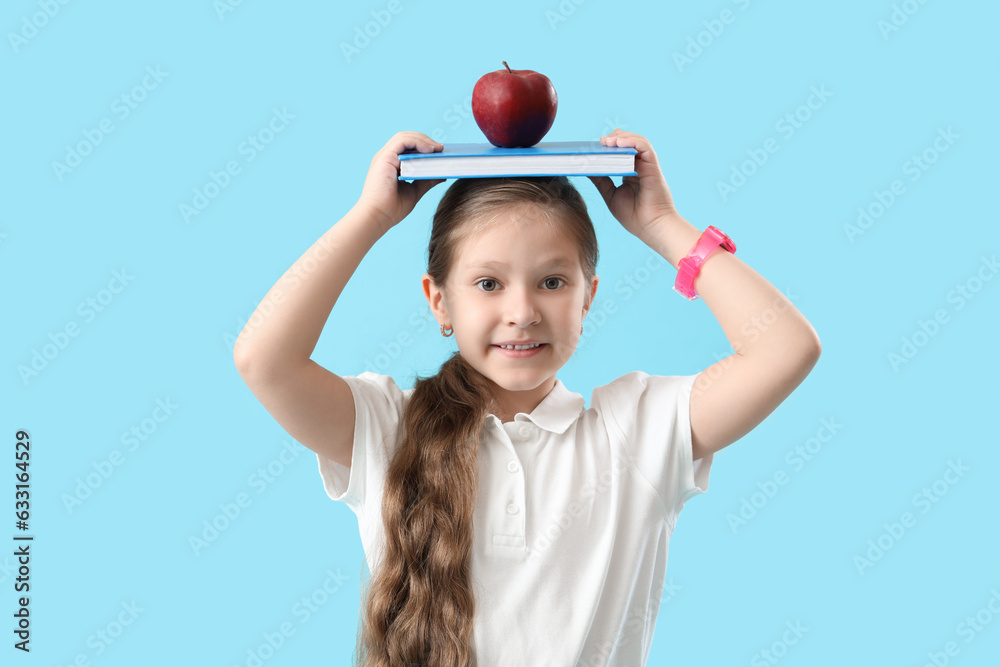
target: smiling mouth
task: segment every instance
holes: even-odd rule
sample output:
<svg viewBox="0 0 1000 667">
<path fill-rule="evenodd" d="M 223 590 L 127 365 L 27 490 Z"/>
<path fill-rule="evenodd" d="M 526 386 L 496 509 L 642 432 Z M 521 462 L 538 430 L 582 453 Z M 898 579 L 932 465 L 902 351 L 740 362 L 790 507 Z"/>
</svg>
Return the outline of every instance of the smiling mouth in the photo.
<svg viewBox="0 0 1000 667">
<path fill-rule="evenodd" d="M 512 349 L 498 345 L 491 346 L 498 351 L 497 353 L 506 358 L 515 360 L 532 358 L 542 353 L 547 348 L 547 344 L 542 343 L 525 349 Z"/>
<path fill-rule="evenodd" d="M 536 349 L 545 345 L 544 343 L 538 343 L 534 344 L 520 346 L 510 346 L 495 345 L 493 346 L 505 350 L 514 351 L 524 351 L 529 350 Z"/>
</svg>

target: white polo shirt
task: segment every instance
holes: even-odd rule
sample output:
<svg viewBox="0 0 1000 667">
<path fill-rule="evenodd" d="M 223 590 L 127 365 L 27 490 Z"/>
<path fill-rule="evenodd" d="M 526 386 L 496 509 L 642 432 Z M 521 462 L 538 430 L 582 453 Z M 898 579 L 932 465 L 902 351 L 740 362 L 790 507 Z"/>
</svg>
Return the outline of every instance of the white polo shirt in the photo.
<svg viewBox="0 0 1000 667">
<path fill-rule="evenodd" d="M 569 391 L 558 378 L 553 389 L 530 414 L 517 413 L 513 422 L 504 423 L 490 414 L 480 439 L 478 496 L 474 516 L 474 549 L 470 570 L 477 601 L 473 641 L 480 667 L 520 665 L 535 667 L 634 667 L 646 664 L 664 586 L 670 536 L 686 500 L 707 490 L 712 455 L 693 462 L 689 415 L 690 391 L 697 376 L 654 376 L 636 370 L 594 390 L 587 410 L 582 395 Z M 352 467 L 348 468 L 318 454 L 319 469 L 327 495 L 348 505 L 356 515 L 369 569 L 375 573 L 384 540 L 381 505 L 385 474 L 393 453 L 404 406 L 414 389 L 401 390 L 390 376 L 368 372 L 343 378 L 353 391 L 356 412 Z"/>
</svg>

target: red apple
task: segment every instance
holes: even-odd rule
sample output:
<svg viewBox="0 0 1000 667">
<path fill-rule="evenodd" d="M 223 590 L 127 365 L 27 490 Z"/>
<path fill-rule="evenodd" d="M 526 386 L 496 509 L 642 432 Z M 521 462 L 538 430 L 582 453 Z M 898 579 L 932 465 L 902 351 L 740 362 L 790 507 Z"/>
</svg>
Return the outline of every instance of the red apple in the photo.
<svg viewBox="0 0 1000 667">
<path fill-rule="evenodd" d="M 549 78 L 533 70 L 513 70 L 503 61 L 505 68 L 483 75 L 476 83 L 472 97 L 472 111 L 476 122 L 491 144 L 504 148 L 529 147 L 541 141 L 554 122 L 557 108 L 557 94 Z"/>
</svg>

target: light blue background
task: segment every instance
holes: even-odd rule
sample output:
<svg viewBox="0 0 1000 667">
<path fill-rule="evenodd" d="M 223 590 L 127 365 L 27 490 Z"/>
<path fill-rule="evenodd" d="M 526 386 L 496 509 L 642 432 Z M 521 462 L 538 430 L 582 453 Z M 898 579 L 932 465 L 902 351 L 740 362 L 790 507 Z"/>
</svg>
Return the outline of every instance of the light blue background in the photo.
<svg viewBox="0 0 1000 667">
<path fill-rule="evenodd" d="M 4 363 L 0 503 L 4 535 L 13 535 L 13 435 L 24 428 L 32 435 L 32 653 L 12 649 L 14 560 L 0 557 L 3 664 L 69 665 L 81 654 L 94 665 L 239 665 L 285 622 L 295 630 L 265 665 L 347 665 L 354 648 L 363 553 L 354 514 L 325 496 L 313 454 L 291 440 L 248 390 L 234 368 L 230 345 L 257 304 L 287 268 L 356 202 L 373 154 L 398 130 L 417 130 L 453 143 L 485 140 L 465 106 L 479 76 L 508 64 L 548 75 L 559 93 L 559 112 L 546 141 L 595 140 L 616 126 L 650 138 L 682 214 L 700 229 L 714 224 L 734 238 L 740 258 L 793 300 L 821 336 L 824 354 L 806 381 L 758 428 L 716 456 L 709 492 L 687 504 L 671 544 L 668 579 L 678 589 L 661 604 L 650 665 L 764 665 L 760 652 L 778 643 L 781 665 L 921 665 L 952 640 L 960 650 L 949 665 L 995 665 L 1000 639 L 998 553 L 997 330 L 1000 280 L 975 283 L 997 251 L 997 5 L 984 2 L 928 2 L 888 37 L 877 26 L 892 17 L 894 2 L 609 3 L 438 3 L 400 0 L 394 15 L 386 3 L 245 2 L 220 15 L 210 0 L 183 3 L 71 2 L 45 21 L 39 1 L 15 0 L 3 10 L 3 216 L 0 231 Z M 635 369 L 664 375 L 696 373 L 733 351 L 704 301 L 687 302 L 672 291 L 673 268 L 642 272 L 653 252 L 614 221 L 588 179 L 573 179 L 589 203 L 602 246 L 597 304 L 618 312 L 589 322 L 585 342 L 558 377 L 589 400 L 591 389 Z M 441 184 L 370 251 L 338 301 L 312 358 L 341 375 L 358 374 L 370 362 L 405 386 L 437 369 L 455 345 L 439 334 L 420 291 L 432 211 L 448 184 Z M 178 209 L 232 159 L 242 171 L 188 224 Z M 780 148 L 725 201 L 716 185 L 770 137 Z M 906 191 L 853 243 L 843 228 L 898 178 Z M 252 503 L 197 556 L 188 541 L 242 492 Z M 107 117 L 115 128 L 61 181 L 51 166 Z M 789 480 L 735 533 L 727 518 L 780 470 Z M 63 499 L 117 449 L 124 462 L 71 512 Z M 903 169 L 948 127 L 959 137 L 915 182 Z M 80 328 L 36 376 L 23 380 L 18 370 L 72 322 Z M 239 144 L 267 126 L 276 108 L 295 116 L 251 162 Z M 942 478 L 952 460 L 969 469 L 925 514 L 912 497 Z M 775 124 L 805 103 L 815 85 L 833 93 L 789 138 Z M 948 318 L 906 363 L 894 369 L 889 359 L 941 309 Z M 112 104 L 142 82 L 148 66 L 168 74 L 124 119 Z M 179 406 L 132 452 L 120 437 L 152 417 L 159 398 Z M 825 419 L 843 426 L 797 471 L 785 455 L 818 435 Z M 77 309 L 123 270 L 134 278 L 98 314 Z M 372 11 L 392 19 L 350 60 L 340 48 L 373 20 Z M 306 620 L 295 605 L 322 589 L 329 571 L 343 575 L 338 588 Z M 143 610 L 109 646 L 95 640 L 133 600 Z M 892 548 L 862 573 L 854 561 L 881 537 Z M 702 31 L 703 52 L 681 69 L 673 61 Z M 917 522 L 896 541 L 883 533 L 908 510 Z M 733 20 L 715 37 L 704 24 L 728 8 Z M 786 622 L 808 630 L 782 652 Z M 953 289 L 982 288 L 959 310 Z M 972 639 L 958 625 L 985 609 Z M 270 464 L 281 473 L 262 486 L 253 475 Z M 272 464 L 286 445 L 299 455 L 288 464 Z M 400 333 L 412 342 L 392 350 Z"/>
</svg>

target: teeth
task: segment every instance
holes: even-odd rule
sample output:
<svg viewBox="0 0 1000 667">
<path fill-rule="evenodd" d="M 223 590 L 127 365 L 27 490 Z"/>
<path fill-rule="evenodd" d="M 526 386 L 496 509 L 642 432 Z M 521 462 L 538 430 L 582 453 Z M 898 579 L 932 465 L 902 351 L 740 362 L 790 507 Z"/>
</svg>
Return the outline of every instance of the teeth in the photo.
<svg viewBox="0 0 1000 667">
<path fill-rule="evenodd" d="M 520 345 L 502 346 L 504 345 L 498 346 L 504 349 L 511 350 L 523 350 L 532 349 L 540 346 L 540 344 L 536 344 L 526 345 Z"/>
</svg>

